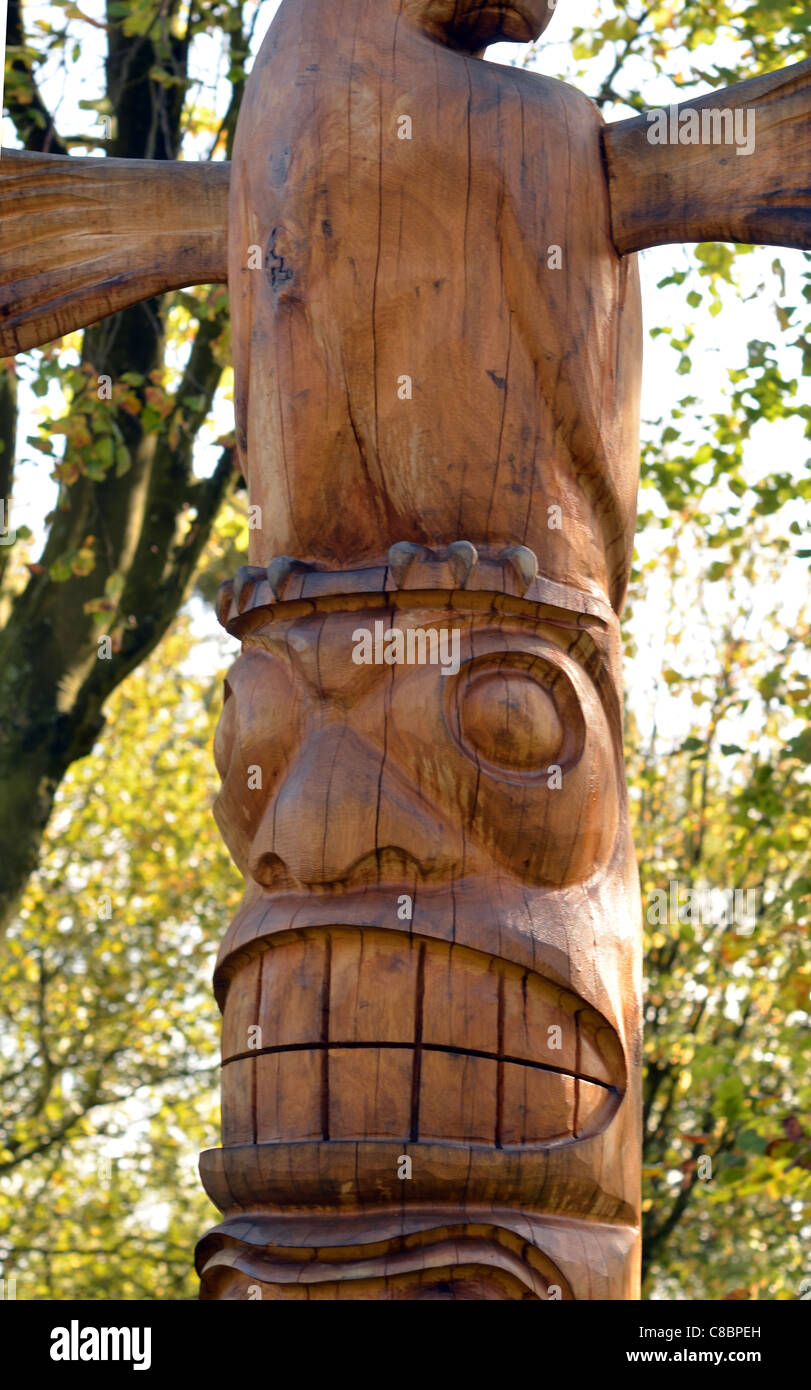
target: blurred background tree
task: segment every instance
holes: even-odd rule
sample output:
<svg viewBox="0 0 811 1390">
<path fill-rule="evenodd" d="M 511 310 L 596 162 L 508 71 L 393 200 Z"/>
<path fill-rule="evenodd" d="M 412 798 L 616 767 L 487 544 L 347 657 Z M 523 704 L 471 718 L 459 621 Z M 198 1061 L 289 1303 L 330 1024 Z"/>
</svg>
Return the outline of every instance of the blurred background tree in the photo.
<svg viewBox="0 0 811 1390">
<path fill-rule="evenodd" d="M 6 920 L 37 858 L 56 789 L 72 761 L 89 753 L 104 723 L 102 708 L 109 694 L 159 642 L 181 607 L 218 510 L 235 485 L 231 436 L 225 435 L 207 472 L 195 474 L 195 447 L 203 434 L 228 360 L 228 293 L 223 286 L 184 291 L 135 306 L 41 352 L 6 362 L 0 385 L 0 495 L 13 513 L 19 456 L 33 450 L 57 486 L 38 558 L 12 547 L 0 551 L 0 705 L 5 713 L 0 748 L 0 927 Z M 180 0 L 109 0 L 94 18 L 70 0 L 56 0 L 42 18 L 20 0 L 9 0 L 5 100 L 18 145 L 31 151 L 97 153 L 129 158 L 228 157 L 244 83 L 250 35 L 239 6 L 219 3 L 188 6 Z M 190 66 L 193 45 L 200 34 L 216 38 L 224 72 L 216 72 L 231 93 L 219 119 Z M 17 374 L 37 397 L 50 399 L 60 413 L 45 412 L 34 435 L 17 440 Z M 86 131 L 66 132 L 42 95 L 40 69 L 60 108 L 68 97 L 69 114 L 87 126 Z M 98 660 L 100 633 L 111 637 L 111 659 Z M 112 399 L 98 398 L 98 377 L 110 377 Z"/>
<path fill-rule="evenodd" d="M 17 919 L 8 934 L 0 976 L 3 1126 L 0 1155 L 4 1195 L 0 1248 L 16 1270 L 18 1298 L 179 1298 L 192 1294 L 190 1252 L 211 1211 L 196 1174 L 196 1153 L 212 1143 L 218 1104 L 218 1025 L 209 980 L 212 951 L 239 899 L 238 879 L 210 819 L 211 742 L 222 682 L 200 679 L 184 670 L 194 644 L 182 618 L 154 657 L 123 684 L 110 700 L 108 729 L 97 755 L 77 762 L 62 786 L 40 866 L 27 887 Z"/>
<path fill-rule="evenodd" d="M 33 523 L 0 551 L 0 848 L 3 911 L 10 924 L 0 970 L 0 1093 L 2 1097 L 0 1262 L 22 1298 L 193 1298 L 190 1251 L 212 1214 L 195 1178 L 196 1153 L 216 1142 L 217 1016 L 208 985 L 216 946 L 240 891 L 208 810 L 217 785 L 210 750 L 226 649 L 213 643 L 198 602 L 245 557 L 245 495 L 236 492 L 230 431 L 227 297 L 223 289 L 182 291 L 4 365 L 0 378 L 0 497 L 29 499 Z M 811 1114 L 808 919 L 811 826 L 808 628 L 808 472 L 811 257 L 715 245 L 658 249 L 641 257 L 649 335 L 639 541 L 626 620 L 628 773 L 646 914 L 645 1297 L 796 1298 L 810 1273 Z M 250 4 L 57 0 L 44 12 L 10 0 L 6 140 L 29 149 L 155 158 L 227 158 L 249 61 L 277 3 Z M 811 14 L 803 0 L 569 2 L 542 48 L 492 53 L 576 82 L 612 120 L 811 55 Z M 648 905 L 673 882 L 685 888 L 752 889 L 755 920 L 728 922 L 700 912 L 661 922 Z M 96 399 L 97 374 L 112 377 L 114 410 Z M 113 660 L 96 660 L 99 634 L 112 635 Z M 54 505 L 36 528 L 36 504 L 50 487 Z"/>
</svg>

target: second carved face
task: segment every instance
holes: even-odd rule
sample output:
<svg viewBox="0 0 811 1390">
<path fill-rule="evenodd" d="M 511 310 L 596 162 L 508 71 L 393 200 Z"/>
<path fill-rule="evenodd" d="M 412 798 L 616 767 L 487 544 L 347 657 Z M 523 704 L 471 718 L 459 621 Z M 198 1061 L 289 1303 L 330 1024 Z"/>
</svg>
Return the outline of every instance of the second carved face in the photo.
<svg viewBox="0 0 811 1390">
<path fill-rule="evenodd" d="M 555 887 L 578 881 L 606 865 L 615 842 L 621 793 L 617 732 L 595 654 L 584 663 L 584 634 L 484 613 L 464 615 L 418 607 L 313 613 L 255 630 L 226 680 L 226 700 L 214 748 L 223 786 L 215 809 L 223 834 L 243 873 L 269 892 L 332 886 L 340 891 L 395 880 L 437 885 L 466 877 L 506 877 L 524 885 Z"/>
</svg>

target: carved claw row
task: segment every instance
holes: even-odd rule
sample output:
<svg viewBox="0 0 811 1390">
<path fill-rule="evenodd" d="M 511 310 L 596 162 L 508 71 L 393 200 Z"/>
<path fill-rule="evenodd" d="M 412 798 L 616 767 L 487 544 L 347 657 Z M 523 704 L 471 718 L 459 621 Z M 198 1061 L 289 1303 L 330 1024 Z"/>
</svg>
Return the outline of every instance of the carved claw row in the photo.
<svg viewBox="0 0 811 1390">
<path fill-rule="evenodd" d="M 388 555 L 388 567 L 398 587 L 403 587 L 409 571 L 416 560 L 427 562 L 437 560 L 441 557 L 427 547 L 409 542 L 398 542 L 391 546 Z M 471 570 L 478 560 L 478 551 L 470 541 L 458 541 L 448 547 L 446 555 L 455 579 L 460 587 L 464 587 Z"/>
<path fill-rule="evenodd" d="M 467 540 L 460 540 L 447 547 L 434 550 L 415 543 L 403 541 L 393 544 L 388 553 L 388 573 L 398 589 L 446 587 L 449 569 L 454 586 L 460 589 L 486 587 L 494 565 L 510 566 L 521 593 L 526 594 L 538 574 L 538 563 L 535 554 L 526 546 L 516 545 L 505 548 L 495 555 L 480 556 L 476 546 Z M 315 573 L 328 577 L 330 572 L 302 560 L 287 556 L 277 556 L 265 568 L 249 565 L 241 566 L 234 579 L 221 587 L 217 605 L 219 620 L 226 623 L 234 607 L 238 615 L 243 610 L 243 602 L 258 585 L 268 583 L 271 603 L 283 601 L 289 580 L 294 576 Z M 377 588 L 382 582 L 381 572 L 376 570 L 378 577 L 369 588 Z M 479 566 L 478 580 L 471 581 Z M 375 572 L 374 567 L 368 571 L 370 579 Z M 334 577 L 338 578 L 342 572 L 335 572 Z"/>
<path fill-rule="evenodd" d="M 265 571 L 259 567 L 247 565 L 239 568 L 232 582 L 232 595 L 234 603 L 239 611 L 241 596 L 247 585 L 251 585 L 265 578 Z"/>
<path fill-rule="evenodd" d="M 502 556 L 511 566 L 519 579 L 524 584 L 526 592 L 537 576 L 538 572 L 538 563 L 537 558 L 533 551 L 522 544 L 507 548 L 502 552 Z"/>
<path fill-rule="evenodd" d="M 403 587 L 409 571 L 416 560 L 427 561 L 441 558 L 426 547 L 409 542 L 398 542 L 390 548 L 388 556 L 389 569 L 398 587 Z M 535 555 L 527 546 L 517 545 L 502 550 L 499 558 L 510 565 L 524 590 L 528 590 L 538 573 L 538 563 Z M 459 588 L 464 588 L 473 569 L 479 561 L 478 551 L 470 541 L 460 540 L 447 547 L 447 559 Z"/>
<path fill-rule="evenodd" d="M 283 597 L 285 587 L 291 575 L 314 571 L 315 566 L 289 556 L 278 556 L 273 559 L 266 569 L 250 565 L 240 566 L 232 584 L 232 592 L 234 603 L 239 611 L 241 597 L 246 587 L 267 580 L 273 600 L 280 601 Z"/>
<path fill-rule="evenodd" d="M 216 603 L 218 617 L 221 622 L 226 623 L 233 604 L 239 614 L 243 595 L 261 582 L 267 582 L 270 588 L 272 601 L 280 601 L 283 597 L 285 587 L 291 575 L 312 571 L 315 566 L 289 556 L 280 556 L 274 558 L 266 568 L 250 565 L 240 566 L 233 580 L 227 581 L 220 586 Z"/>
<path fill-rule="evenodd" d="M 265 574 L 274 598 L 280 601 L 283 597 L 285 587 L 291 575 L 314 571 L 316 567 L 306 562 L 287 556 L 280 556 L 273 559 L 267 567 Z"/>
</svg>

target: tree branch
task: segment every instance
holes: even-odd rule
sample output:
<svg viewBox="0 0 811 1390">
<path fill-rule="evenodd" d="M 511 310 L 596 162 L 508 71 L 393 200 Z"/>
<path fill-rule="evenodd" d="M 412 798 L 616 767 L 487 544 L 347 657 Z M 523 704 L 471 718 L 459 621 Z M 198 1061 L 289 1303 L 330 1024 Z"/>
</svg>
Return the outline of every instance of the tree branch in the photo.
<svg viewBox="0 0 811 1390">
<path fill-rule="evenodd" d="M 16 85 L 13 81 L 6 84 L 5 101 L 11 118 L 26 150 L 63 155 L 69 153 L 55 129 L 53 118 L 44 103 L 33 75 L 32 66 L 26 55 L 27 45 L 22 19 L 22 0 L 8 0 L 7 41 L 9 49 L 21 49 L 20 56 L 13 58 L 10 64 L 10 73 L 21 79 L 21 85 L 30 96 L 30 100 L 23 102 L 18 99 Z"/>
</svg>

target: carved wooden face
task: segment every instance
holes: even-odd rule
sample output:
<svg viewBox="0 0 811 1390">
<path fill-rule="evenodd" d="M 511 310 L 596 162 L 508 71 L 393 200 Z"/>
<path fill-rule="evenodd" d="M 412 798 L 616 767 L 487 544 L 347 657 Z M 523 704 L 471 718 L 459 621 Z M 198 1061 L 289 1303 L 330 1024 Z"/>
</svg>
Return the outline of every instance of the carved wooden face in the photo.
<svg viewBox="0 0 811 1390">
<path fill-rule="evenodd" d="M 610 707 L 610 684 L 601 678 L 599 653 L 582 631 L 469 615 L 419 608 L 320 613 L 272 625 L 253 637 L 226 680 L 226 700 L 214 750 L 223 784 L 216 811 L 225 839 L 245 876 L 269 891 L 418 885 L 434 889 L 470 877 L 510 879 L 523 887 L 556 887 L 575 883 L 605 867 L 615 845 L 620 797 L 617 736 Z"/>
<path fill-rule="evenodd" d="M 443 38 L 452 45 L 473 51 L 500 40 L 528 42 L 539 37 L 551 20 L 555 9 L 555 0 L 405 0 L 403 8 L 423 27 L 442 34 Z"/>
<path fill-rule="evenodd" d="M 635 1055 L 634 911 L 612 633 L 600 618 L 486 592 L 433 593 L 416 588 L 373 598 L 362 592 L 283 601 L 253 609 L 235 600 L 244 650 L 230 671 L 214 752 L 223 785 L 214 810 L 224 837 L 247 880 L 247 893 L 220 951 L 215 985 L 223 1010 L 223 1162 L 255 1145 L 266 1165 L 293 1145 L 297 1200 L 307 1201 L 307 1146 L 319 1153 L 313 1201 L 345 1200 L 343 1153 L 352 1146 L 352 1184 L 381 1207 L 375 1240 L 387 1239 L 403 1198 L 389 1159 L 411 1153 L 440 1234 L 458 1216 L 459 1201 L 533 1204 L 568 1217 L 625 1218 L 635 1191 L 636 1171 L 623 1157 L 636 1110 L 628 1104 L 628 1063 Z M 239 1187 L 244 1202 L 273 1202 L 265 1167 Z M 482 1261 L 497 1264 L 500 1237 L 486 1236 Z M 550 1281 L 567 1289 L 565 1270 Z M 544 1252 L 555 1230 L 538 1237 Z"/>
</svg>

